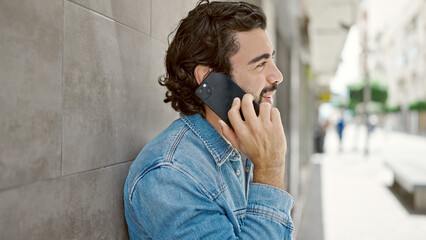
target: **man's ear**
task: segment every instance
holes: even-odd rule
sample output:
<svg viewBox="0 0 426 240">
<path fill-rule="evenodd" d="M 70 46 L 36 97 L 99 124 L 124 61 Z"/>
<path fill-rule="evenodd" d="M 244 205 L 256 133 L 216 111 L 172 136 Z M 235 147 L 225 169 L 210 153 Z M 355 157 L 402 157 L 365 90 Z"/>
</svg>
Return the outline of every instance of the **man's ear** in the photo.
<svg viewBox="0 0 426 240">
<path fill-rule="evenodd" d="M 208 75 L 212 70 L 211 68 L 203 65 L 197 65 L 194 70 L 194 76 L 199 86 L 201 83 Z"/>
</svg>

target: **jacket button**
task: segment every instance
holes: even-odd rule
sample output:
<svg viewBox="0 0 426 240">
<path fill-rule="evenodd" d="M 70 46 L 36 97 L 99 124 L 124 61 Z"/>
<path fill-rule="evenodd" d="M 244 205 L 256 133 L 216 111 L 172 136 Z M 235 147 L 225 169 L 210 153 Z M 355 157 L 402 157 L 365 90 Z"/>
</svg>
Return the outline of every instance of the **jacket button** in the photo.
<svg viewBox="0 0 426 240">
<path fill-rule="evenodd" d="M 251 171 L 250 170 L 249 166 L 248 168 L 247 166 L 245 170 L 247 171 L 245 172 L 247 172 Z"/>
<path fill-rule="evenodd" d="M 236 173 L 238 175 L 240 175 L 240 170 L 237 170 Z"/>
</svg>

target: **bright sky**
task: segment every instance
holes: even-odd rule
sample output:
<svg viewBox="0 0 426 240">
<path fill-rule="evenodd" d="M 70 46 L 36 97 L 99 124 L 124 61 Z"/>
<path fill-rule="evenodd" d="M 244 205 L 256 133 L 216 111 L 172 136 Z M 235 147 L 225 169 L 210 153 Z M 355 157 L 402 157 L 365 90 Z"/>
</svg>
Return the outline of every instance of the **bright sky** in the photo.
<svg viewBox="0 0 426 240">
<path fill-rule="evenodd" d="M 332 93 L 344 96 L 348 95 L 346 86 L 356 82 L 360 81 L 359 70 L 359 59 L 361 51 L 361 47 L 359 41 L 359 33 L 358 29 L 356 25 L 351 27 L 351 28 L 348 34 L 341 56 L 341 61 L 339 65 L 338 69 L 334 77 L 330 83 L 330 88 Z"/>
<path fill-rule="evenodd" d="M 330 85 L 331 92 L 343 96 L 347 96 L 347 91 L 346 86 L 360 81 L 359 70 L 359 59 L 361 51 L 361 47 L 359 43 L 359 30 L 355 24 L 350 30 L 347 37 L 344 48 L 341 55 L 341 62 L 333 79 L 331 80 Z M 406 10 L 409 5 L 410 1 L 422 1 L 420 0 L 391 0 L 392 4 L 387 0 L 364 0 L 363 2 L 368 10 L 368 21 L 369 26 L 368 35 L 371 38 L 375 38 L 376 34 L 385 30 L 394 22 L 394 19 L 401 15 Z"/>
</svg>

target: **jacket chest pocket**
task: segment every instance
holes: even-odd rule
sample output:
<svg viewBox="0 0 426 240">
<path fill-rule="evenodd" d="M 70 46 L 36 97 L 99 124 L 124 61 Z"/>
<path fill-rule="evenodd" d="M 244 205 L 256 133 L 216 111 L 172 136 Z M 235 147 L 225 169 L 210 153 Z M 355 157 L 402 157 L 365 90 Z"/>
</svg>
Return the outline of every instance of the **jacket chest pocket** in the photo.
<svg viewBox="0 0 426 240">
<path fill-rule="evenodd" d="M 234 228 L 235 233 L 238 235 L 238 234 L 241 230 L 241 226 L 244 224 L 244 220 L 246 215 L 246 208 L 247 204 L 243 194 L 235 194 L 231 194 L 231 190 L 230 192 L 227 188 L 221 195 L 218 202 L 225 211 L 225 213 L 232 224 Z"/>
<path fill-rule="evenodd" d="M 233 211 L 233 213 L 237 220 L 239 226 L 239 230 L 240 232 L 240 227 L 244 224 L 244 220 L 246 215 L 246 209 L 244 208 L 245 209 L 241 209 Z"/>
</svg>

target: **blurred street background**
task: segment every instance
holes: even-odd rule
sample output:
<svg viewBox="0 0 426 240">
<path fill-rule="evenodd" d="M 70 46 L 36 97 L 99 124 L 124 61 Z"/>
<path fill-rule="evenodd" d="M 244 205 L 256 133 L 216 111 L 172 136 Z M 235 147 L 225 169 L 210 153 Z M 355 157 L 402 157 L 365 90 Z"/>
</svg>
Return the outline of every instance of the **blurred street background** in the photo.
<svg viewBox="0 0 426 240">
<path fill-rule="evenodd" d="M 365 143 L 365 126 L 350 124 L 346 127 L 342 149 L 340 149 L 337 131 L 333 127 L 327 130 L 325 145 L 325 153 L 315 154 L 312 158 L 312 172 L 310 186 L 306 195 L 304 211 L 301 223 L 299 227 L 297 239 L 323 239 L 332 240 L 343 239 L 347 240 L 368 239 L 423 239 L 426 234 L 426 211 L 414 209 L 412 196 L 394 186 L 394 177 L 392 172 L 386 165 L 386 161 L 394 160 L 409 164 L 412 159 L 423 159 L 426 153 L 426 138 L 399 132 L 394 132 L 377 129 L 371 134 L 370 153 L 367 157 L 361 150 Z M 418 171 L 424 172 L 426 169 L 423 163 Z"/>
<path fill-rule="evenodd" d="M 71 0 L 0 0 L 0 239 L 128 239 L 123 210 L 122 190 L 129 167 L 144 145 L 178 117 L 169 104 L 163 104 L 165 89 L 156 82 L 164 72 L 164 58 L 169 34 L 196 4 L 198 0 L 135 0 L 131 1 Z M 426 239 L 426 0 L 247 0 L 263 8 L 268 18 L 267 32 L 276 51 L 275 60 L 284 77 L 276 95 L 275 106 L 280 109 L 288 143 L 286 162 L 286 189 L 296 200 L 292 215 L 296 229 L 293 236 L 297 240 L 331 240 Z"/>
</svg>

